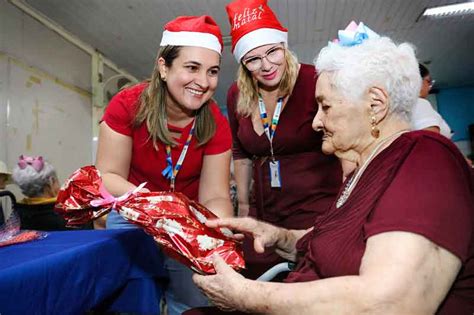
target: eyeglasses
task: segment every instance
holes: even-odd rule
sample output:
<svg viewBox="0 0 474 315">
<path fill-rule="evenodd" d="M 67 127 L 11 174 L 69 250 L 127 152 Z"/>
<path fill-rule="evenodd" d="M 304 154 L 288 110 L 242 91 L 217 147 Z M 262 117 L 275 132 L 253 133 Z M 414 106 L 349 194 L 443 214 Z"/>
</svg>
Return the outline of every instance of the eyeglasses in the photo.
<svg viewBox="0 0 474 315">
<path fill-rule="evenodd" d="M 428 83 L 430 89 L 433 87 L 436 82 L 437 81 L 430 78 L 425 78 L 424 81 Z"/>
<path fill-rule="evenodd" d="M 284 59 L 285 52 L 283 47 L 277 46 L 269 49 L 264 55 L 258 56 L 252 56 L 242 61 L 245 67 L 251 72 L 258 70 L 262 67 L 263 62 L 263 58 L 266 58 L 268 62 L 278 65 L 282 64 Z"/>
</svg>

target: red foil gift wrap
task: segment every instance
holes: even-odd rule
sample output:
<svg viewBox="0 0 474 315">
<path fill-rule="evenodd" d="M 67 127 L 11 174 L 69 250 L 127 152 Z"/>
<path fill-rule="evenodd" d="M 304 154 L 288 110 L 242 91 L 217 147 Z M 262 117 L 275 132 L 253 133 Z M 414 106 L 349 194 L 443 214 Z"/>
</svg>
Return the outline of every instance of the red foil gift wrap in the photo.
<svg viewBox="0 0 474 315">
<path fill-rule="evenodd" d="M 175 192 L 139 192 L 143 184 L 138 187 L 133 191 L 116 198 L 110 195 L 104 188 L 99 171 L 93 166 L 86 166 L 74 172 L 61 188 L 57 198 L 56 209 L 67 221 L 69 226 L 80 225 L 91 221 L 113 210 L 117 211 L 122 217 L 145 230 L 149 234 L 159 243 L 165 253 L 181 262 L 199 273 L 208 274 L 215 273 L 211 258 L 214 253 L 218 254 L 225 260 L 228 265 L 237 270 L 245 268 L 242 249 L 239 242 L 232 238 L 232 232 L 225 228 L 209 228 L 204 223 L 211 218 L 216 218 L 216 215 L 198 203 L 187 198 L 184 194 Z"/>
</svg>

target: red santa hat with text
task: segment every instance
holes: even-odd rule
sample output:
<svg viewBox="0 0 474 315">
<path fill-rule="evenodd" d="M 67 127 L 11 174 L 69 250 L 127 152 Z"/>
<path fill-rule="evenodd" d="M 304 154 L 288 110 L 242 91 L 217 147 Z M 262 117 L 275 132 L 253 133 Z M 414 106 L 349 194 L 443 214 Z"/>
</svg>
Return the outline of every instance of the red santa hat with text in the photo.
<svg viewBox="0 0 474 315">
<path fill-rule="evenodd" d="M 287 29 L 282 26 L 271 9 L 267 4 L 267 0 L 237 0 L 225 6 L 231 27 L 232 47 L 232 52 L 239 63 L 246 53 L 257 47 L 269 44 L 280 43 L 287 45 Z"/>
<path fill-rule="evenodd" d="M 201 16 L 181 16 L 169 22 L 165 25 L 160 45 L 161 47 L 169 45 L 178 46 L 191 46 L 207 48 L 215 51 L 221 55 L 222 54 L 223 44 L 221 32 L 218 26 L 212 17 L 205 15 Z"/>
</svg>

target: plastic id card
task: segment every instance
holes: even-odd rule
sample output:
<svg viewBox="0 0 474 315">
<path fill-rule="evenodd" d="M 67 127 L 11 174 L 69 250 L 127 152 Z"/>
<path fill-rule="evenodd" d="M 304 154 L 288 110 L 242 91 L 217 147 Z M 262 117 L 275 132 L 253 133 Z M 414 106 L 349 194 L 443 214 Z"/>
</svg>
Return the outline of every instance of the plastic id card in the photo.
<svg viewBox="0 0 474 315">
<path fill-rule="evenodd" d="M 270 170 L 270 175 L 271 187 L 274 188 L 281 188 L 281 182 L 280 169 L 280 165 L 279 161 L 271 161 L 269 162 Z"/>
</svg>

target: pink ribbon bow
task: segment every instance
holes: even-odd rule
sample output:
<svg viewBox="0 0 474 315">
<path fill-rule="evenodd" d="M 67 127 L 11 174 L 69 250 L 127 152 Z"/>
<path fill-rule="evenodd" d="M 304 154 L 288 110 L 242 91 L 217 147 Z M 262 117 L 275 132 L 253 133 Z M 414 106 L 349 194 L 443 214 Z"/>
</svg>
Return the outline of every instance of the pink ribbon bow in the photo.
<svg viewBox="0 0 474 315">
<path fill-rule="evenodd" d="M 116 209 L 116 203 L 119 202 L 126 200 L 129 197 L 138 193 L 146 184 L 146 182 L 144 182 L 134 189 L 126 193 L 119 197 L 115 197 L 108 192 L 105 188 L 102 182 L 99 189 L 99 190 L 101 194 L 102 198 L 96 199 L 91 201 L 90 204 L 91 206 L 96 207 L 112 204 L 112 209 Z"/>
<path fill-rule="evenodd" d="M 44 165 L 43 157 L 41 156 L 32 157 L 28 156 L 20 155 L 18 163 L 17 163 L 20 168 L 20 169 L 24 169 L 29 165 L 30 165 L 37 171 L 35 172 L 39 172 L 43 169 Z"/>
</svg>

